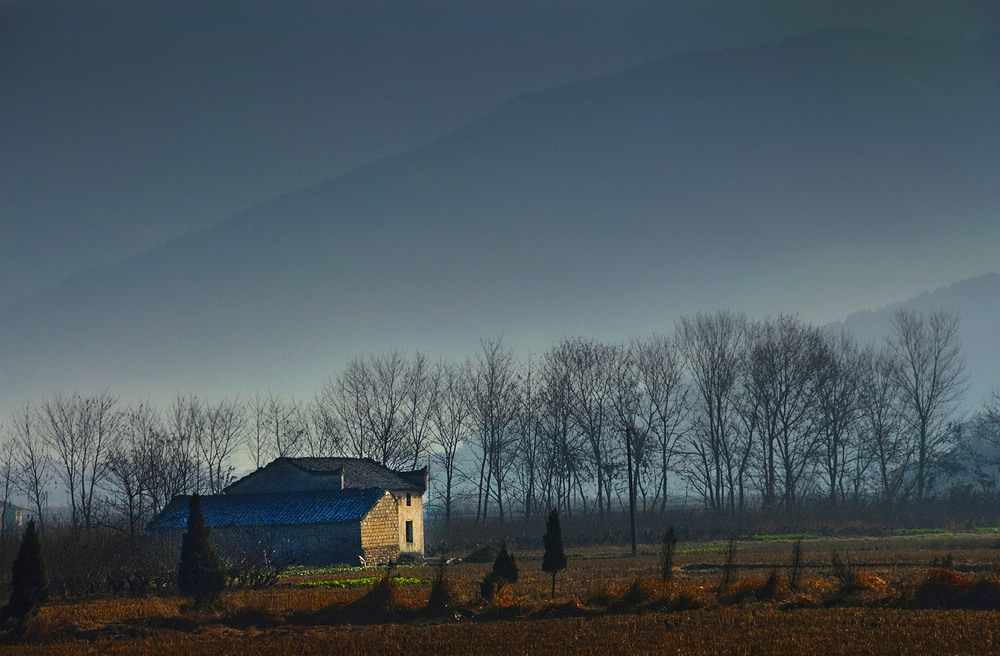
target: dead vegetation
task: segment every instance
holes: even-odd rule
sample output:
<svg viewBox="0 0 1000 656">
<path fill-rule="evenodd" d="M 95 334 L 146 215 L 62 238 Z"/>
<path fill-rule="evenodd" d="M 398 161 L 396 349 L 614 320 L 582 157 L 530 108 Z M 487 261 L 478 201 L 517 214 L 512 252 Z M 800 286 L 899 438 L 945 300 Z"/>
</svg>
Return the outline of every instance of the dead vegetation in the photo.
<svg viewBox="0 0 1000 656">
<path fill-rule="evenodd" d="M 228 588 L 215 606 L 189 610 L 174 593 L 157 593 L 135 598 L 99 597 L 48 603 L 30 621 L 22 644 L 8 647 L 18 653 L 87 653 L 101 645 L 101 653 L 264 653 L 258 644 L 286 653 L 337 653 L 337 647 L 324 651 L 319 645 L 350 630 L 356 653 L 383 653 L 402 643 L 408 653 L 462 653 L 455 642 L 463 635 L 486 652 L 514 649 L 530 634 L 544 654 L 563 650 L 599 654 L 623 649 L 607 642 L 630 626 L 670 632 L 683 625 L 704 641 L 684 641 L 686 653 L 752 653 L 744 645 L 756 644 L 772 653 L 797 653 L 780 645 L 795 644 L 807 651 L 827 651 L 824 631 L 847 630 L 855 653 L 876 653 L 865 647 L 867 621 L 887 622 L 889 631 L 898 631 L 893 646 L 909 644 L 913 616 L 930 613 L 938 633 L 925 637 L 938 650 L 965 653 L 981 652 L 992 631 L 967 632 L 969 617 L 987 610 L 992 618 L 982 623 L 999 626 L 1000 576 L 989 567 L 993 559 L 970 562 L 974 554 L 996 557 L 996 550 L 984 552 L 974 535 L 965 544 L 960 537 L 941 544 L 914 539 L 903 549 L 899 544 L 804 542 L 794 549 L 795 541 L 760 543 L 752 541 L 678 544 L 669 580 L 663 580 L 661 545 L 649 545 L 637 558 L 597 551 L 572 552 L 555 600 L 549 598 L 550 577 L 542 570 L 539 552 L 516 553 L 520 576 L 502 587 L 488 600 L 480 595 L 480 584 L 492 569 L 488 562 L 384 569 L 301 570 L 282 575 L 270 589 Z M 562 633 L 600 624 L 612 633 L 592 644 L 560 641 Z M 355 581 L 356 585 L 302 587 L 303 583 L 340 579 Z M 638 652 L 655 651 L 651 645 L 636 637 Z M 780 631 L 786 632 L 784 643 L 775 642 Z M 711 636 L 706 627 L 715 625 L 718 636 Z M 828 653 L 846 653 L 835 644 Z M 729 573 L 724 591 L 719 582 Z M 952 567 L 932 566 L 947 561 Z"/>
</svg>

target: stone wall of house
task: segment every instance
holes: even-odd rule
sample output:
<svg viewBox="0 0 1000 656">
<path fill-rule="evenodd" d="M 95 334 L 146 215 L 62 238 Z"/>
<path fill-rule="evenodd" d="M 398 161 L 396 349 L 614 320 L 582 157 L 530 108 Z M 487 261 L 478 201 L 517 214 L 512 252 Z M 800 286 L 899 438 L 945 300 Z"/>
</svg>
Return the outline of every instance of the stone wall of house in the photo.
<svg viewBox="0 0 1000 656">
<path fill-rule="evenodd" d="M 310 491 L 336 489 L 342 489 L 342 478 L 339 473 L 319 474 L 310 473 L 284 462 L 275 462 L 248 475 L 227 489 L 227 494 L 254 494 L 258 493 Z"/>
<path fill-rule="evenodd" d="M 396 493 L 396 495 L 399 510 L 398 533 L 399 547 L 400 551 L 422 557 L 425 553 L 424 534 L 424 515 L 422 494 L 410 492 L 408 501 L 407 493 Z M 412 542 L 407 541 L 406 525 L 407 521 L 412 522 Z"/>
<path fill-rule="evenodd" d="M 398 529 L 399 524 L 398 519 L 399 513 L 395 497 L 387 491 L 379 500 L 360 523 L 361 543 L 365 559 L 369 564 L 382 563 L 398 558 L 400 551 Z"/>
</svg>

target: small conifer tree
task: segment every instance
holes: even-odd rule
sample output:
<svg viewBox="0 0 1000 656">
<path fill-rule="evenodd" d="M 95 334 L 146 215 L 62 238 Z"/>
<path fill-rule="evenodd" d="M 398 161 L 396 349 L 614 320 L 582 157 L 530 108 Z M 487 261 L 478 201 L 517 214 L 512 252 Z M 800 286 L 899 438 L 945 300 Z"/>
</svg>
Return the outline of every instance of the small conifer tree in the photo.
<svg viewBox="0 0 1000 656">
<path fill-rule="evenodd" d="M 199 496 L 195 493 L 191 498 L 189 509 L 188 530 L 183 536 L 178 574 L 178 585 L 182 594 L 193 598 L 196 606 L 200 606 L 219 597 L 225 585 L 225 573 L 210 541 L 210 530 L 206 523 L 203 515 Z"/>
<path fill-rule="evenodd" d="M 426 606 L 426 610 L 433 615 L 439 615 L 451 613 L 454 602 L 451 590 L 446 578 L 447 562 L 443 557 L 438 565 L 436 575 L 432 582 L 428 602 Z"/>
<path fill-rule="evenodd" d="M 9 601 L 0 611 L 0 621 L 14 620 L 23 633 L 24 622 L 35 609 L 43 603 L 47 595 L 42 547 L 32 519 L 27 526 L 16 557 L 13 563 L 11 584 L 12 588 Z"/>
<path fill-rule="evenodd" d="M 500 591 L 505 584 L 517 582 L 519 574 L 517 566 L 513 558 L 509 553 L 505 543 L 496 557 L 492 570 L 484 579 L 480 584 L 481 593 L 484 599 L 490 600 L 496 592 Z"/>
<path fill-rule="evenodd" d="M 543 539 L 545 549 L 542 566 L 543 571 L 550 573 L 552 578 L 551 596 L 554 600 L 556 574 L 567 566 L 566 558 L 563 547 L 558 511 L 554 508 L 550 514 L 546 526 L 546 532 Z"/>
<path fill-rule="evenodd" d="M 498 589 L 504 584 L 517 582 L 519 574 L 518 569 L 513 557 L 508 552 L 506 545 L 503 545 L 493 565 L 493 572 L 496 576 L 498 581 Z"/>
</svg>

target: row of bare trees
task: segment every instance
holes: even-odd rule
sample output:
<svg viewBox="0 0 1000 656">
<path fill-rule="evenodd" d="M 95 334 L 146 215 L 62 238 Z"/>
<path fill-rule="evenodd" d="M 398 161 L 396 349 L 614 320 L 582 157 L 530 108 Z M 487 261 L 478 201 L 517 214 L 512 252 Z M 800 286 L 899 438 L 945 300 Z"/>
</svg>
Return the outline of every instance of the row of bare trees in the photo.
<svg viewBox="0 0 1000 656">
<path fill-rule="evenodd" d="M 476 519 L 495 514 L 501 519 L 515 508 L 530 516 L 543 507 L 603 514 L 613 509 L 664 508 L 670 496 L 686 492 L 717 513 L 755 507 L 797 507 L 808 499 L 826 499 L 831 505 L 876 501 L 890 506 L 904 499 L 922 500 L 938 488 L 943 475 L 957 472 L 970 424 L 959 421 L 956 412 L 966 385 L 956 316 L 941 312 L 925 315 L 904 309 L 896 314 L 883 344 L 857 345 L 847 333 L 834 334 L 785 315 L 753 323 L 741 314 L 718 312 L 681 320 L 672 336 L 657 335 L 625 344 L 607 344 L 585 339 L 566 339 L 539 356 L 519 363 L 500 342 L 485 342 L 478 356 L 464 365 L 468 455 L 466 462 L 454 459 L 455 448 L 442 449 L 446 510 L 450 507 L 454 479 L 474 490 Z"/>
<path fill-rule="evenodd" d="M 117 396 L 104 392 L 89 397 L 56 395 L 44 399 L 38 407 L 29 405 L 16 412 L 3 430 L 0 445 L 0 487 L 4 511 L 13 497 L 25 505 L 44 523 L 50 505 L 68 506 L 68 522 L 77 529 L 113 523 L 135 534 L 153 514 L 159 511 L 174 495 L 194 492 L 217 493 L 231 482 L 236 461 L 247 456 L 256 466 L 280 455 L 318 454 L 322 449 L 305 406 L 270 395 L 248 399 L 224 399 L 216 403 L 194 396 L 180 396 L 162 413 L 146 402 L 125 407 Z M 49 496 L 54 490 L 59 496 L 52 504 Z"/>
<path fill-rule="evenodd" d="M 926 316 L 910 311 L 899 311 L 891 324 L 892 332 L 884 345 L 857 346 L 847 334 L 831 335 L 786 315 L 750 325 L 742 316 L 721 313 L 682 322 L 678 344 L 687 359 L 698 405 L 688 445 L 696 457 L 691 480 L 707 503 L 715 509 L 744 507 L 750 491 L 766 506 L 794 506 L 807 496 L 824 495 L 832 502 L 873 496 L 889 503 L 908 495 L 922 501 L 958 445 L 958 434 L 952 421 L 965 386 L 956 317 L 942 312 Z"/>
<path fill-rule="evenodd" d="M 0 446 L 0 492 L 5 502 L 15 497 L 43 518 L 52 488 L 65 497 L 73 527 L 88 527 L 113 521 L 134 533 L 176 493 L 218 493 L 230 483 L 237 466 L 260 467 L 276 457 L 340 455 L 371 458 L 395 469 L 415 469 L 430 461 L 436 502 L 448 519 L 460 504 L 479 520 L 535 515 L 554 507 L 568 513 L 665 508 L 671 498 L 685 493 L 717 513 L 753 507 L 796 507 L 807 499 L 825 498 L 832 504 L 875 500 L 889 504 L 931 495 L 962 449 L 1000 452 L 1000 401 L 974 421 L 957 422 L 955 413 L 965 387 L 956 316 L 942 313 L 898 311 L 883 345 L 858 345 L 846 334 L 834 335 L 786 315 L 757 322 L 727 311 L 681 319 L 673 333 L 614 345 L 583 338 L 565 339 L 540 355 L 521 360 L 500 340 L 484 340 L 476 355 L 460 363 L 392 352 L 353 359 L 306 403 L 269 394 L 214 402 L 195 396 L 180 396 L 162 413 L 147 403 L 126 406 L 108 392 L 89 397 L 56 395 L 16 413 L 3 430 Z M 989 458 L 977 457 L 974 478 L 986 489 Z"/>
</svg>

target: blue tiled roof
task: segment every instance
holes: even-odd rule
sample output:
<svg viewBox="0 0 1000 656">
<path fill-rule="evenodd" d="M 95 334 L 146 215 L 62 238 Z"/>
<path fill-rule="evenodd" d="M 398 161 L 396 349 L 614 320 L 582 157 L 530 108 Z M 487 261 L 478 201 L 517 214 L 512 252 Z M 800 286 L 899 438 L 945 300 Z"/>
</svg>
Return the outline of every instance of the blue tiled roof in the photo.
<svg viewBox="0 0 1000 656">
<path fill-rule="evenodd" d="M 387 491 L 379 488 L 354 488 L 350 489 L 286 493 L 210 495 L 200 497 L 204 517 L 207 525 L 212 527 L 280 525 L 347 522 L 360 521 Z M 190 496 L 176 496 L 158 516 L 151 521 L 150 528 L 186 529 L 189 510 Z"/>
</svg>

